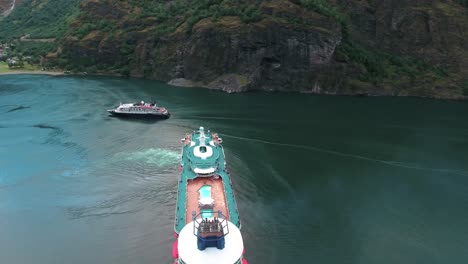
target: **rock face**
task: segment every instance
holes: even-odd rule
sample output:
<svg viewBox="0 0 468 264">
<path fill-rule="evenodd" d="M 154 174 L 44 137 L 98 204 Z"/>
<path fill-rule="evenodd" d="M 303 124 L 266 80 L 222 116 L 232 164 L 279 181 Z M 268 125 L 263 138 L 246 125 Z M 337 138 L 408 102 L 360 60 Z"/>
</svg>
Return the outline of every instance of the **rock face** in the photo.
<svg viewBox="0 0 468 264">
<path fill-rule="evenodd" d="M 353 27 L 353 36 L 367 47 L 383 50 L 401 56 L 409 56 L 419 58 L 432 65 L 438 65 L 449 72 L 452 80 L 445 82 L 445 87 L 438 88 L 448 90 L 449 94 L 442 92 L 442 96 L 448 96 L 457 92 L 449 90 L 451 86 L 467 81 L 468 71 L 468 9 L 463 7 L 455 1 L 430 0 L 404 1 L 398 0 L 366 1 L 338 0 L 338 4 L 348 11 Z M 415 80 L 421 86 L 426 81 L 431 86 L 431 80 Z M 436 85 L 432 89 L 437 89 Z"/>
<path fill-rule="evenodd" d="M 22 0 L 0 0 L 0 14 L 3 15 L 7 15 L 12 11 L 14 7 L 22 2 Z"/>
<path fill-rule="evenodd" d="M 323 72 L 323 68 L 333 68 L 332 58 L 335 50 L 341 39 L 340 28 L 337 23 L 317 14 L 309 13 L 310 24 L 321 24 L 321 28 L 312 26 L 292 27 L 288 24 L 271 18 L 266 18 L 257 23 L 246 25 L 242 23 L 238 17 L 224 17 L 215 22 L 209 19 L 202 20 L 195 25 L 189 36 L 181 31 L 175 33 L 166 40 L 157 42 L 150 50 L 142 50 L 143 57 L 138 61 L 146 61 L 146 68 L 151 70 L 145 76 L 158 79 L 169 80 L 179 80 L 171 83 L 179 83 L 183 77 L 186 85 L 191 82 L 195 85 L 232 92 L 244 91 L 250 89 L 277 90 L 312 90 L 315 83 L 322 83 L 332 86 L 336 86 L 336 80 L 331 81 Z"/>
<path fill-rule="evenodd" d="M 10 9 L 12 0 L 0 0 L 0 13 L 2 13 Z"/>
<path fill-rule="evenodd" d="M 466 62 L 468 58 L 459 58 L 455 55 L 462 50 L 466 51 L 468 43 L 466 39 L 468 35 L 468 13 L 466 9 L 452 1 L 428 0 L 408 1 L 394 0 L 372 1 L 355 1 L 345 0 L 340 4 L 349 11 L 356 32 L 370 46 L 379 47 L 397 54 L 408 55 L 414 55 L 426 58 L 436 63 L 450 63 L 453 58 Z"/>
<path fill-rule="evenodd" d="M 12 7 L 13 1 L 14 0 L 0 0 L 0 14 L 3 14 L 8 11 Z"/>
<path fill-rule="evenodd" d="M 138 26 L 128 18 L 140 10 L 131 9 L 125 1 L 90 0 L 81 5 L 81 14 L 71 27 L 70 32 L 76 31 L 83 23 L 99 24 L 99 19 L 104 18 L 123 30 L 112 34 L 100 29 L 93 30 L 82 37 L 69 36 L 63 41 L 62 51 L 58 55 L 85 67 L 122 70 L 132 76 L 163 80 L 175 85 L 188 86 L 199 86 L 231 92 L 238 92 L 257 89 L 272 91 L 294 91 L 315 93 L 340 94 L 411 95 L 451 98 L 463 96 L 465 83 L 468 75 L 468 10 L 449 0 L 401 0 L 365 1 L 337 0 L 331 1 L 338 9 L 343 11 L 350 23 L 349 30 L 345 31 L 336 19 L 307 9 L 287 0 L 264 1 L 260 6 L 263 19 L 252 23 L 244 23 L 238 16 L 222 16 L 216 19 L 208 18 L 197 21 L 189 31 L 187 23 L 183 23 L 173 32 L 162 36 L 154 33 L 158 20 L 150 17 L 137 21 Z M 408 75 L 384 77 L 378 82 L 359 78 L 369 70 L 363 67 L 367 62 L 358 64 L 340 54 L 339 50 L 345 40 L 344 32 L 365 49 L 396 56 L 416 58 L 429 65 L 438 65 L 442 70 L 442 77 L 434 75 L 434 71 L 424 71 L 422 75 L 411 70 Z"/>
<path fill-rule="evenodd" d="M 341 85 L 339 79 L 328 77 L 328 70 L 338 71 L 341 66 L 333 62 L 333 56 L 336 48 L 341 42 L 341 29 L 338 23 L 332 19 L 314 12 L 308 11 L 288 1 L 276 0 L 265 3 L 261 7 L 266 16 L 259 22 L 248 24 L 243 23 L 239 17 L 222 17 L 215 21 L 209 18 L 203 19 L 194 25 L 190 34 L 186 32 L 186 24 L 181 25 L 173 34 L 160 38 L 144 30 L 111 37 L 100 31 L 93 31 L 80 39 L 69 37 L 65 39 L 63 48 L 66 55 L 77 61 L 86 61 L 90 64 L 119 65 L 129 64 L 130 75 L 135 76 L 164 80 L 176 85 L 189 86 L 199 86 L 231 92 L 238 92 L 253 89 L 295 91 L 320 91 L 320 85 L 338 89 Z M 113 21 L 123 28 L 133 26 L 125 21 L 126 9 L 124 5 L 119 6 L 105 1 L 89 1 L 82 5 L 82 10 L 86 17 L 82 16 L 79 20 L 97 24 L 97 20 L 106 15 L 108 20 Z M 123 43 L 132 45 L 134 49 L 131 60 L 128 55 L 121 52 Z M 301 25 L 292 26 L 287 18 L 301 15 L 303 21 Z M 151 27 L 156 21 L 139 21 Z M 71 28 L 80 26 L 76 24 Z"/>
</svg>

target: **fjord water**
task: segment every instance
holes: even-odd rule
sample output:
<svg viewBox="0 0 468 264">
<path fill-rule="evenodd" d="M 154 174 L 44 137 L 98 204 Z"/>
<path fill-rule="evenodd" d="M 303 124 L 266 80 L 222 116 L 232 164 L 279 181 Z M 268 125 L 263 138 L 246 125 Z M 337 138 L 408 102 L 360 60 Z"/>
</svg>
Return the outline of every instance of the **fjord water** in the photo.
<svg viewBox="0 0 468 264">
<path fill-rule="evenodd" d="M 389 263 L 468 263 L 468 106 L 466 102 L 442 101 L 412 98 L 318 96 L 301 94 L 265 93 L 229 94 L 202 89 L 173 87 L 154 81 L 97 77 L 61 77 L 19 75 L 0 77 L 0 262 L 11 264 L 36 263 L 170 263 L 181 137 L 200 126 L 221 134 L 237 197 L 246 249 L 246 256 L 250 263 Z M 110 118 L 105 111 L 121 102 L 142 100 L 155 100 L 173 113 L 169 120 L 154 122 Z"/>
</svg>

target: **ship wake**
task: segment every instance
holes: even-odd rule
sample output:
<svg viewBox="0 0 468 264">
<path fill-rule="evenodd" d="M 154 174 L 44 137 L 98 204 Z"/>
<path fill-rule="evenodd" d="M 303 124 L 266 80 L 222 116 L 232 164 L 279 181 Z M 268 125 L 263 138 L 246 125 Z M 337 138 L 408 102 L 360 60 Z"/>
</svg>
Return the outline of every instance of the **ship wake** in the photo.
<svg viewBox="0 0 468 264">
<path fill-rule="evenodd" d="M 168 167 L 177 164 L 180 159 L 180 153 L 176 151 L 166 149 L 156 148 L 151 148 L 143 150 L 132 152 L 124 152 L 116 154 L 115 159 L 118 160 L 122 160 L 131 162 L 142 163 L 150 164 L 160 168 Z"/>
<path fill-rule="evenodd" d="M 461 176 L 468 176 L 468 172 L 458 169 L 433 168 L 421 166 L 414 164 L 404 162 L 396 161 L 384 160 L 371 157 L 353 154 L 336 151 L 312 146 L 300 145 L 269 141 L 251 138 L 242 137 L 226 134 L 221 134 L 222 136 L 242 140 L 272 145 L 288 147 L 324 153 L 332 155 L 350 158 L 362 160 L 384 164 L 390 166 L 408 169 L 421 170 L 427 171 L 444 173 L 453 174 Z"/>
</svg>

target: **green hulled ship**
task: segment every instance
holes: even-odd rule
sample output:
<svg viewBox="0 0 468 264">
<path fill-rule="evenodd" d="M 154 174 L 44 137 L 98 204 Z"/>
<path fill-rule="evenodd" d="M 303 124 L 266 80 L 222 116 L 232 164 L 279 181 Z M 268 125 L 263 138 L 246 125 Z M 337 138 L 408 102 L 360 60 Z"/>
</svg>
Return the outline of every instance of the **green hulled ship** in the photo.
<svg viewBox="0 0 468 264">
<path fill-rule="evenodd" d="M 207 264 L 214 263 L 233 264 L 248 263 L 243 257 L 244 249 L 242 237 L 240 232 L 241 224 L 230 176 L 227 170 L 223 147 L 221 146 L 222 140 L 216 133 L 211 133 L 208 129 L 205 133 L 203 126 L 197 131 L 187 135 L 181 140 L 183 144 L 180 171 L 174 232 L 177 239 L 174 244 L 172 253 L 176 263 L 193 264 Z"/>
</svg>

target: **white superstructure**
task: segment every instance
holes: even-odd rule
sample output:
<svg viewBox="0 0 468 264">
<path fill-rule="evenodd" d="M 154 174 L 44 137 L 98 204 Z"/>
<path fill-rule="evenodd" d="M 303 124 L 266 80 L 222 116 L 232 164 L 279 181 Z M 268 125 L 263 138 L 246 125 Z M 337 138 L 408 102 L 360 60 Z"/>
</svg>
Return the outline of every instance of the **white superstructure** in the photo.
<svg viewBox="0 0 468 264">
<path fill-rule="evenodd" d="M 228 233 L 224 236 L 225 246 L 222 250 L 215 247 L 208 247 L 202 251 L 197 248 L 197 243 L 198 237 L 194 233 L 194 226 L 196 230 L 199 226 L 199 224 L 196 220 L 195 222 L 191 222 L 184 227 L 180 233 L 178 239 L 178 245 L 179 263 L 192 264 L 233 264 L 242 263 L 242 258 L 244 247 L 242 236 L 240 230 L 235 225 L 228 221 L 226 221 L 227 225 L 223 228 L 224 233 Z M 208 218 L 208 220 L 213 220 L 213 218 Z"/>
<path fill-rule="evenodd" d="M 114 109 L 106 110 L 112 114 L 119 115 L 132 115 L 159 116 L 168 116 L 170 115 L 167 109 L 163 107 L 159 107 L 154 103 L 146 103 L 143 101 L 139 102 L 141 103 L 128 103 L 122 104 L 122 103 Z"/>
</svg>

